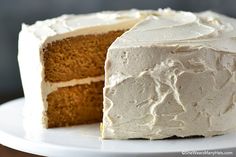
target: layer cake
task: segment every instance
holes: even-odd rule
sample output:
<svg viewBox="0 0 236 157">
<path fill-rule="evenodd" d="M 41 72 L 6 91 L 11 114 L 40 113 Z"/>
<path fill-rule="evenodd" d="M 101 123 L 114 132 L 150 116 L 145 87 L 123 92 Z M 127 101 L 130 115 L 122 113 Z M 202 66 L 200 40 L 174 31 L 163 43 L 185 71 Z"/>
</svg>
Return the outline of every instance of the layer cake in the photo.
<svg viewBox="0 0 236 157">
<path fill-rule="evenodd" d="M 130 139 L 134 138 L 161 139 L 175 136 L 179 137 L 198 136 L 213 136 L 234 131 L 236 127 L 236 109 L 235 105 L 236 95 L 236 76 L 235 72 L 236 62 L 236 20 L 210 11 L 199 13 L 176 11 L 169 9 L 160 9 L 155 11 L 149 10 L 110 11 L 81 15 L 64 15 L 60 17 L 38 22 L 30 26 L 23 24 L 19 37 L 19 63 L 25 98 L 24 114 L 26 122 L 30 128 L 38 126 L 48 128 L 85 124 L 97 122 L 102 122 L 101 132 L 104 139 Z"/>
</svg>

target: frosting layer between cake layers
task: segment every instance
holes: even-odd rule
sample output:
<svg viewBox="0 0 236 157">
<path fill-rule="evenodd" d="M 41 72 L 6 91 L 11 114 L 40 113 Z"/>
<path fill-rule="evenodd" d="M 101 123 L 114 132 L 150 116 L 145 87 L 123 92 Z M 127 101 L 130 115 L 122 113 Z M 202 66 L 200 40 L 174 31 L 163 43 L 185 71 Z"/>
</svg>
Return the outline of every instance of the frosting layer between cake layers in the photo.
<svg viewBox="0 0 236 157">
<path fill-rule="evenodd" d="M 104 108 L 103 127 L 102 134 L 103 138 L 121 139 L 136 138 L 159 139 L 175 136 L 183 137 L 196 135 L 205 136 L 210 136 L 227 133 L 236 129 L 236 29 L 236 20 L 210 11 L 195 14 L 188 12 L 178 12 L 167 9 L 159 11 L 157 15 L 148 17 L 125 33 L 112 44 L 108 51 L 105 69 Z"/>
<path fill-rule="evenodd" d="M 30 26 L 23 24 L 22 29 L 19 35 L 19 52 L 18 57 L 21 76 L 25 97 L 26 103 L 25 101 L 24 113 L 26 121 L 30 121 L 29 126 L 32 127 L 35 125 L 47 127 L 47 121 L 48 121 L 46 113 L 47 109 L 47 95 L 61 87 L 72 86 L 80 84 L 86 84 L 91 82 L 95 82 L 104 80 L 104 76 L 99 76 L 79 79 L 74 79 L 69 81 L 63 82 L 53 83 L 45 80 L 44 66 L 43 57 L 44 56 L 43 49 L 49 43 L 59 40 L 80 35 L 99 34 L 105 33 L 110 31 L 119 30 L 127 30 L 139 21 L 148 15 L 155 11 L 148 11 L 130 10 L 128 11 L 111 11 L 95 13 L 84 15 L 64 15 L 57 18 L 52 19 L 43 21 L 39 21 L 34 24 Z"/>
</svg>

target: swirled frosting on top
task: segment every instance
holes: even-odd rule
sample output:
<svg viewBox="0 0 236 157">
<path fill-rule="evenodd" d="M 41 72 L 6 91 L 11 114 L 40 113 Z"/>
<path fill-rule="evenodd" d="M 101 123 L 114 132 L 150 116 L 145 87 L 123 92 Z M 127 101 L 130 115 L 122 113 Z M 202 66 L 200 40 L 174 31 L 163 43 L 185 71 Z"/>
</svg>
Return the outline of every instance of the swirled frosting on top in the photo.
<svg viewBox="0 0 236 157">
<path fill-rule="evenodd" d="M 236 24 L 236 20 L 210 11 L 199 13 L 194 13 L 161 9 L 154 15 L 152 15 L 143 20 L 120 37 L 112 44 L 108 51 L 105 69 L 104 108 L 103 129 L 102 134 L 103 138 L 115 138 L 119 139 L 136 138 L 159 139 L 174 136 L 184 137 L 197 135 L 210 136 L 227 133 L 236 129 Z"/>
<path fill-rule="evenodd" d="M 37 39 L 41 41 L 41 43 L 48 42 L 65 38 L 73 36 L 90 34 L 103 33 L 113 30 L 125 30 L 130 28 L 139 21 L 147 16 L 155 13 L 157 11 L 149 10 L 142 10 L 130 9 L 132 10 L 118 11 L 106 11 L 94 13 L 77 15 L 63 15 L 59 17 L 46 20 L 42 21 L 38 21 L 32 25 L 27 25 L 23 24 L 22 29 L 32 33 Z"/>
<path fill-rule="evenodd" d="M 129 45 L 137 46 L 144 45 L 146 46 L 155 44 L 164 45 L 178 44 L 183 45 L 189 45 L 198 46 L 203 45 L 215 48 L 230 50 L 235 51 L 236 49 L 236 45 L 231 43 L 235 41 L 236 33 L 235 26 L 236 28 L 236 23 L 235 19 L 230 18 L 223 15 L 208 11 L 200 13 L 195 13 L 179 11 L 177 12 L 173 10 L 167 9 L 161 9 L 154 15 L 148 16 L 147 18 L 132 28 L 132 30 L 127 32 L 121 37 L 113 43 L 113 48 L 117 47 L 129 47 Z M 219 42 L 223 42 L 223 44 L 219 44 Z"/>
</svg>

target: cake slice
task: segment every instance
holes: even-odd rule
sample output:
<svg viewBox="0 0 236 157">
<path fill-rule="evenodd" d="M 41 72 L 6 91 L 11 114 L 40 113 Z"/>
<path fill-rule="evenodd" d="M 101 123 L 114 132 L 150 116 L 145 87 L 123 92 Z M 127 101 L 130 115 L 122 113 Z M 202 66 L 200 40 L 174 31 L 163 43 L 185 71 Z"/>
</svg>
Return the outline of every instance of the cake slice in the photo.
<svg viewBox="0 0 236 157">
<path fill-rule="evenodd" d="M 210 136 L 222 134 L 236 130 L 236 70 L 236 20 L 213 12 L 205 12 L 197 14 L 186 12 L 178 12 L 168 9 L 160 10 L 157 15 L 148 17 L 115 40 L 109 48 L 106 60 L 105 68 L 104 111 L 102 131 L 102 137 L 105 139 L 128 139 L 132 138 L 161 139 L 174 136 L 180 137 L 195 136 Z"/>
<path fill-rule="evenodd" d="M 87 14 L 85 15 L 66 15 L 56 18 L 37 22 L 30 26 L 23 24 L 22 29 L 19 35 L 19 51 L 18 58 L 25 98 L 25 102 L 24 111 L 25 121 L 30 127 L 42 125 L 47 128 L 57 127 L 98 122 L 102 122 L 102 106 L 103 98 L 102 93 L 104 85 L 104 64 L 107 50 L 114 40 L 139 21 L 153 12 L 153 11 L 128 10 L 126 11 L 111 11 Z"/>
</svg>

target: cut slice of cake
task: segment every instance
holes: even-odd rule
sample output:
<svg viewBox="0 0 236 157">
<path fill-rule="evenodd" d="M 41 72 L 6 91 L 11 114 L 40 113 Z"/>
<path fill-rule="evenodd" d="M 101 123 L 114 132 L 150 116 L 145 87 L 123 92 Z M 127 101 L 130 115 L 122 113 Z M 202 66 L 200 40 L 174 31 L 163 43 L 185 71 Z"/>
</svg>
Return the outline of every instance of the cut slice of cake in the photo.
<svg viewBox="0 0 236 157">
<path fill-rule="evenodd" d="M 211 136 L 226 133 L 236 129 L 236 66 L 236 20 L 222 15 L 211 12 L 206 12 L 195 14 L 188 12 L 178 12 L 167 9 L 165 10 L 160 10 L 157 16 L 150 16 L 115 40 L 108 51 L 105 68 L 104 107 L 104 111 L 102 131 L 102 137 L 106 139 L 128 139 L 133 138 L 160 139 L 175 136 L 181 137 L 192 136 Z"/>
<path fill-rule="evenodd" d="M 45 128 L 58 127 L 72 125 L 89 123 L 102 121 L 102 106 L 103 98 L 102 93 L 104 85 L 104 64 L 107 50 L 114 40 L 139 21 L 154 11 L 150 11 L 128 10 L 129 11 L 120 11 L 114 12 L 110 11 L 83 15 L 66 15 L 53 19 L 37 22 L 31 26 L 23 25 L 19 37 L 19 51 L 18 58 L 25 98 L 25 104 L 24 111 L 25 121 L 31 125 L 39 125 L 43 124 Z"/>
</svg>

